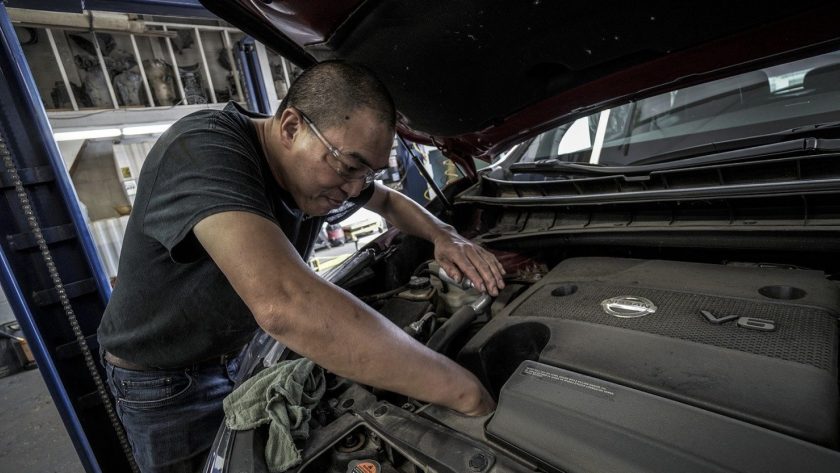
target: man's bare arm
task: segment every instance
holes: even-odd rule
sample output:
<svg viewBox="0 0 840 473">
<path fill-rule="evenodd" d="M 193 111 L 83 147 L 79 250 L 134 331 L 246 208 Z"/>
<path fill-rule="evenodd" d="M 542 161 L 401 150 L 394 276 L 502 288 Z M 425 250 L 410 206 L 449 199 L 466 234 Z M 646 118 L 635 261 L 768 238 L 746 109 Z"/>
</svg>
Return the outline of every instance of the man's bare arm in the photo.
<svg viewBox="0 0 840 473">
<path fill-rule="evenodd" d="M 207 217 L 194 227 L 194 234 L 252 312 L 258 324 L 269 334 L 296 352 L 337 374 L 364 384 L 396 392 L 425 401 L 445 406 L 469 415 L 481 415 L 495 408 L 492 399 L 474 376 L 451 360 L 427 348 L 410 337 L 392 323 L 348 293 L 317 276 L 301 259 L 280 228 L 265 218 L 246 212 L 224 212 Z"/>
<path fill-rule="evenodd" d="M 373 196 L 364 207 L 379 214 L 403 232 L 425 239 L 435 244 L 435 258 L 446 272 L 456 280 L 460 280 L 462 273 L 481 290 L 485 290 L 495 297 L 504 286 L 503 276 L 504 268 L 491 253 L 459 235 L 453 227 L 439 220 L 425 209 L 402 194 L 377 183 Z"/>
</svg>

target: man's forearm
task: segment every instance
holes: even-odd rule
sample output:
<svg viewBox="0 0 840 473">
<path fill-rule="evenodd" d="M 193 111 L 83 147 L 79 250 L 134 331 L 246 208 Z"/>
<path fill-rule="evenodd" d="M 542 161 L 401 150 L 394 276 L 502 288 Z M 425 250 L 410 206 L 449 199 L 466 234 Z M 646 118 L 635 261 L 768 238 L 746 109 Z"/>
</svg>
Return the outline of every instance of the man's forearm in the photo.
<svg viewBox="0 0 840 473">
<path fill-rule="evenodd" d="M 441 237 L 456 234 L 455 228 L 443 222 L 414 201 L 395 191 L 388 191 L 377 208 L 373 209 L 379 213 L 390 223 L 404 233 L 422 238 L 432 242 Z"/>
<path fill-rule="evenodd" d="M 386 319 L 341 289 L 322 281 L 308 285 L 307 291 L 299 291 L 300 296 L 283 305 L 283 311 L 274 315 L 284 320 L 276 325 L 266 324 L 272 335 L 297 353 L 309 358 L 330 371 L 358 382 L 469 413 L 488 403 L 482 396 L 487 395 L 474 376 L 451 360 L 423 346 Z"/>
</svg>

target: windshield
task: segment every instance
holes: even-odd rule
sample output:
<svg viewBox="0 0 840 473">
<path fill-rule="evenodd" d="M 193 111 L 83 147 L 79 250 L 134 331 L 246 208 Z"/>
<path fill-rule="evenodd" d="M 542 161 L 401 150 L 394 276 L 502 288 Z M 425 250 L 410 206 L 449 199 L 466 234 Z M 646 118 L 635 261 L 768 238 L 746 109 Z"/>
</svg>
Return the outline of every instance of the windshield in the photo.
<svg viewBox="0 0 840 473">
<path fill-rule="evenodd" d="M 622 166 L 646 164 L 665 154 L 705 145 L 783 131 L 796 127 L 840 120 L 840 51 L 830 53 L 669 92 L 605 110 L 557 127 L 539 135 L 530 142 L 517 161 L 525 163 L 549 160 L 595 165 Z"/>
</svg>

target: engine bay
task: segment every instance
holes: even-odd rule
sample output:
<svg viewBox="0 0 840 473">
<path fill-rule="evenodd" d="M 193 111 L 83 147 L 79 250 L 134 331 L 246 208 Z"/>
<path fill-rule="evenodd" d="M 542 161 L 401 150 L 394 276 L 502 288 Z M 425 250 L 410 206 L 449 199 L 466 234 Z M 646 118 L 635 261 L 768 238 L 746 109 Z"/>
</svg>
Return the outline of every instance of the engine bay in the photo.
<svg viewBox="0 0 840 473">
<path fill-rule="evenodd" d="M 448 356 L 477 375 L 498 402 L 495 413 L 475 418 L 328 375 L 327 395 L 313 412 L 309 439 L 300 443 L 303 462 L 294 472 L 570 472 L 694 472 L 837 471 L 840 466 L 840 419 L 838 384 L 838 315 L 840 311 L 840 287 L 827 271 L 780 263 L 694 261 L 617 255 L 567 255 L 549 258 L 549 253 L 499 254 L 507 269 L 506 288 L 494 299 L 447 279 L 434 263 L 421 257 L 431 254 L 419 242 L 408 240 L 358 252 L 330 277 L 419 341 Z M 260 457 L 267 438 L 259 430 L 238 440 Z M 266 471 L 254 463 L 249 471 Z"/>
</svg>

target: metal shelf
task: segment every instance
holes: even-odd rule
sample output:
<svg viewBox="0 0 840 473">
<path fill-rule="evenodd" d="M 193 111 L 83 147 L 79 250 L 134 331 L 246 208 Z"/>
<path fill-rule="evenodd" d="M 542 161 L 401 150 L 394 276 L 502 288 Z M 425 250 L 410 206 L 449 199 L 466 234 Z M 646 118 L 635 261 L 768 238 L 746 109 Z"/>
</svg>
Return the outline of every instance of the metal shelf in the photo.
<svg viewBox="0 0 840 473">
<path fill-rule="evenodd" d="M 35 71 L 42 101 L 49 111 L 95 109 L 99 110 L 215 103 L 231 100 L 245 102 L 242 71 L 236 59 L 234 42 L 245 36 L 238 29 L 224 26 L 142 20 L 143 32 L 104 30 L 80 31 L 78 27 L 55 24 L 32 24 L 24 11 L 18 11 L 22 19 L 12 20 L 19 31 L 26 30 L 32 39 L 23 49 L 30 63 L 42 65 Z"/>
</svg>

